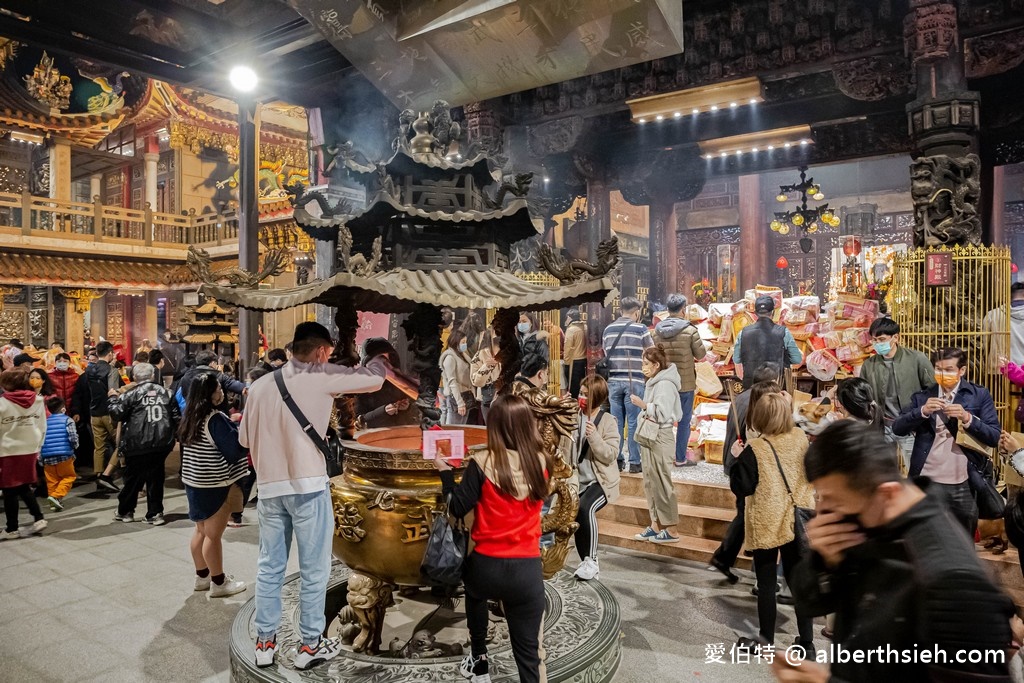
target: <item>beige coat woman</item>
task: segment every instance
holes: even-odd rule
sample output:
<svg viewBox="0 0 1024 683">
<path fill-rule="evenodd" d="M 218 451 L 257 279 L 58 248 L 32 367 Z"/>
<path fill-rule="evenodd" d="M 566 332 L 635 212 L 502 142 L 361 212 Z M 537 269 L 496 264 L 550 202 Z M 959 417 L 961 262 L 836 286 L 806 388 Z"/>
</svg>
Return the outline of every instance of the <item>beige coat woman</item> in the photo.
<svg viewBox="0 0 1024 683">
<path fill-rule="evenodd" d="M 797 506 L 808 508 L 814 508 L 813 488 L 807 480 L 804 472 L 803 459 L 809 445 L 807 437 L 801 428 L 796 427 L 787 433 L 770 437 L 758 437 L 748 443 L 757 461 L 758 482 L 755 492 L 746 498 L 745 531 L 745 546 L 751 550 L 777 548 L 794 540 L 794 516 L 793 503 L 787 491 L 771 448 L 773 445 L 777 452 Z"/>
</svg>

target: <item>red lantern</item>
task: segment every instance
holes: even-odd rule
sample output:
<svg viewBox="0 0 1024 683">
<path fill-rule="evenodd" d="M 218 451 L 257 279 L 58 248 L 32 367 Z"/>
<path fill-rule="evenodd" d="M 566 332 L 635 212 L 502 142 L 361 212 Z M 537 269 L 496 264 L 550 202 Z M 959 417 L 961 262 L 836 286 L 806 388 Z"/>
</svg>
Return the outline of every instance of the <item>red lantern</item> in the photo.
<svg viewBox="0 0 1024 683">
<path fill-rule="evenodd" d="M 861 244 L 860 240 L 854 237 L 850 237 L 845 243 L 843 247 L 843 252 L 845 256 L 850 257 L 859 255 L 861 251 Z"/>
<path fill-rule="evenodd" d="M 1011 263 L 1011 273 L 1015 274 L 1018 273 L 1018 267 L 1015 263 Z"/>
<path fill-rule="evenodd" d="M 783 270 L 788 268 L 789 264 L 787 258 L 781 255 L 777 260 L 775 265 L 778 269 Z"/>
</svg>

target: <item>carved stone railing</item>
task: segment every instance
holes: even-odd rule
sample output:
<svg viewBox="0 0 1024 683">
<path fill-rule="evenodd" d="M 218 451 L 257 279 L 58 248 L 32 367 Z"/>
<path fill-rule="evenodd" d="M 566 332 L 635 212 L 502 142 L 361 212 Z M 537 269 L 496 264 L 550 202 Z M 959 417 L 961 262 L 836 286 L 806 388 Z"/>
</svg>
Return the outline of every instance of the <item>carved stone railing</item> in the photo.
<svg viewBox="0 0 1024 683">
<path fill-rule="evenodd" d="M 101 204 L 98 198 L 92 203 L 66 201 L 34 196 L 27 193 L 0 193 L 0 231 L 9 232 L 18 231 L 25 236 L 68 237 L 72 239 L 90 239 L 97 242 L 111 242 L 166 247 L 196 245 L 217 245 L 238 241 L 238 220 L 236 214 L 196 214 L 193 210 L 186 214 L 157 213 L 148 207 L 140 210 Z"/>
</svg>

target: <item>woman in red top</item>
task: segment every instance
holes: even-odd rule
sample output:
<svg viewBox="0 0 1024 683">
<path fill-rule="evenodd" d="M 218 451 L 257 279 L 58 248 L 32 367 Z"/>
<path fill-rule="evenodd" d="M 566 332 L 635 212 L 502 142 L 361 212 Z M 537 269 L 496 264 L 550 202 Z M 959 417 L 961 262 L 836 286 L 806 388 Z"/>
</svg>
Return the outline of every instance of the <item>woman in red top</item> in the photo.
<svg viewBox="0 0 1024 683">
<path fill-rule="evenodd" d="M 504 606 L 514 656 L 522 683 L 540 682 L 540 631 L 545 604 L 540 548 L 542 502 L 547 493 L 547 466 L 538 423 L 527 401 L 519 396 L 504 395 L 495 399 L 488 414 L 487 428 L 488 450 L 470 460 L 460 484 L 456 485 L 451 468 L 440 458 L 434 461 L 441 473 L 443 495 L 452 494 L 448 512 L 457 518 L 476 510 L 472 536 L 475 546 L 465 563 L 463 577 L 465 588 L 467 624 L 470 632 L 472 653 L 462 661 L 461 674 L 475 683 L 490 683 L 486 646 L 489 600 L 500 600 Z"/>
</svg>

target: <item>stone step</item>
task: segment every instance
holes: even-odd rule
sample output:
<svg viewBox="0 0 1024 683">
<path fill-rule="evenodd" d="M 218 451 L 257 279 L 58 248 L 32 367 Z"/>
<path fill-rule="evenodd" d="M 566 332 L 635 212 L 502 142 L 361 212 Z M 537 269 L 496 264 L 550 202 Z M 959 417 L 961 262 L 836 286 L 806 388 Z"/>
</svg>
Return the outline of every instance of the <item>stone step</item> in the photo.
<svg viewBox="0 0 1024 683">
<path fill-rule="evenodd" d="M 679 504 L 678 508 L 680 516 L 678 530 L 680 534 L 719 541 L 723 538 L 729 525 L 735 514 L 735 510 L 713 507 Z M 598 513 L 599 519 L 637 526 L 641 530 L 649 524 L 649 514 L 646 499 L 642 497 L 630 496 L 620 496 L 615 503 L 607 506 Z"/>
<path fill-rule="evenodd" d="M 1024 606 L 1024 578 L 1022 574 L 1018 551 L 1012 546 L 1002 554 L 997 555 L 983 548 L 978 547 L 979 557 L 983 563 L 995 576 L 1003 587 L 1018 606 Z"/>
<path fill-rule="evenodd" d="M 673 480 L 679 504 L 735 510 L 735 498 L 728 486 L 698 482 Z M 644 497 L 642 474 L 634 474 L 622 473 L 620 481 L 620 492 L 622 496 Z"/>
<path fill-rule="evenodd" d="M 642 532 L 646 525 L 640 526 L 603 519 L 599 524 L 599 542 L 603 544 L 661 556 L 694 561 L 707 564 L 720 543 L 716 540 L 681 534 L 679 542 L 670 544 L 659 544 L 636 540 L 633 535 Z M 749 558 L 741 556 L 737 563 L 737 568 L 750 570 L 751 564 Z"/>
</svg>

